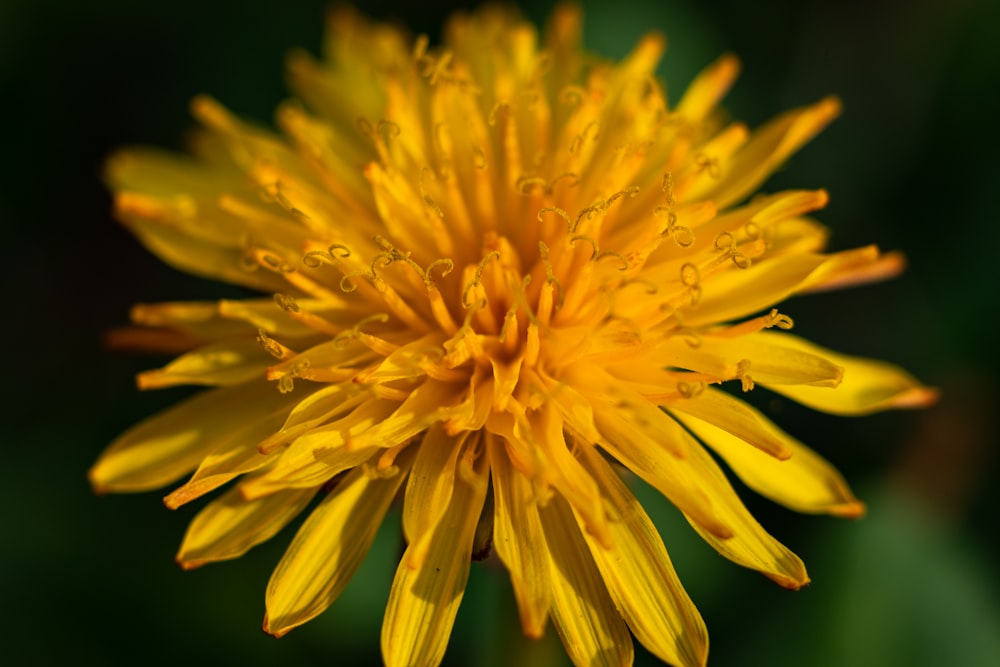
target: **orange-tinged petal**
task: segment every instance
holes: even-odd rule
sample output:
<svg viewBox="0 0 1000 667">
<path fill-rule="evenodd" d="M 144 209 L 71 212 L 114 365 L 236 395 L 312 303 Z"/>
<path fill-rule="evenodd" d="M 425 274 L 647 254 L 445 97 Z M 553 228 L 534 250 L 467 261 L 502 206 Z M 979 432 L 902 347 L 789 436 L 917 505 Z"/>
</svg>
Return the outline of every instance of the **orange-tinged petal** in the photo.
<svg viewBox="0 0 1000 667">
<path fill-rule="evenodd" d="M 615 547 L 607 550 L 583 532 L 590 551 L 613 600 L 635 636 L 645 647 L 665 662 L 683 667 L 704 666 L 708 655 L 708 636 L 703 620 L 676 575 L 661 539 L 652 523 L 635 498 L 618 476 L 591 446 L 580 446 L 581 461 L 597 481 L 616 520 L 611 523 Z"/>
<path fill-rule="evenodd" d="M 493 546 L 510 575 L 523 629 L 526 635 L 537 639 L 543 635 L 551 602 L 550 572 L 545 537 L 538 514 L 537 501 L 530 479 L 514 468 L 501 440 L 488 435 L 488 449 L 495 504 Z"/>
<path fill-rule="evenodd" d="M 267 588 L 266 601 L 267 611 L 263 625 L 265 631 L 278 637 L 320 614 L 334 601 L 360 566 L 374 539 L 381 522 L 402 482 L 412 457 L 405 452 L 395 459 L 399 469 L 389 476 L 376 475 L 366 467 L 358 467 L 351 471 L 310 514 L 274 571 Z"/>
<path fill-rule="evenodd" d="M 281 396 L 266 382 L 253 382 L 248 384 L 210 390 L 186 400 L 138 424 L 119 437 L 102 455 L 89 472 L 90 481 L 97 492 L 129 492 L 149 490 L 171 483 L 194 469 L 203 458 L 222 445 L 240 437 L 252 440 L 261 434 L 256 418 L 282 415 L 296 398 L 293 394 Z M 279 418 L 273 428 L 281 424 Z"/>
<path fill-rule="evenodd" d="M 796 293 L 802 293 L 835 290 L 888 279 L 897 276 L 905 267 L 905 258 L 901 253 L 893 252 L 881 254 L 876 246 L 867 246 L 842 252 L 830 256 L 831 260 L 814 272 L 801 284 L 797 286 Z"/>
<path fill-rule="evenodd" d="M 630 634 L 611 598 L 568 504 L 559 495 L 554 495 L 539 511 L 548 549 L 552 602 L 552 620 L 575 667 L 620 667 L 632 664 L 634 653 Z"/>
<path fill-rule="evenodd" d="M 251 548 L 273 537 L 306 507 L 315 494 L 316 489 L 294 489 L 284 490 L 263 498 L 252 500 L 245 499 L 239 486 L 235 486 L 206 506 L 192 519 L 176 558 L 179 564 L 186 569 L 192 569 L 206 563 L 236 558 L 244 554 Z"/>
<path fill-rule="evenodd" d="M 794 349 L 807 354 L 819 355 L 844 368 L 843 380 L 835 389 L 809 386 L 777 385 L 767 384 L 768 388 L 798 402 L 821 411 L 846 416 L 858 416 L 889 409 L 904 409 L 925 407 L 934 403 L 939 395 L 935 389 L 927 387 L 895 365 L 886 362 L 840 354 L 791 335 L 768 332 L 769 336 L 782 338 L 782 345 L 788 349 Z"/>
<path fill-rule="evenodd" d="M 782 431 L 756 410 L 742 402 L 719 391 L 708 389 L 697 397 L 672 404 L 670 408 L 687 427 L 724 459 L 728 466 L 753 490 L 792 509 L 804 512 L 827 513 L 839 516 L 856 517 L 863 513 L 865 507 L 854 496 L 840 474 L 823 458 Z M 784 456 L 776 457 L 758 444 L 763 442 Z"/>
<path fill-rule="evenodd" d="M 434 666 L 440 663 L 445 651 L 468 578 L 473 540 L 487 490 L 489 469 L 486 455 L 477 438 L 467 442 L 459 459 L 455 485 L 446 511 L 439 521 L 428 541 L 425 553 L 419 563 L 410 556 L 411 544 L 398 566 L 387 605 L 381 636 L 382 655 L 387 667 Z"/>
</svg>

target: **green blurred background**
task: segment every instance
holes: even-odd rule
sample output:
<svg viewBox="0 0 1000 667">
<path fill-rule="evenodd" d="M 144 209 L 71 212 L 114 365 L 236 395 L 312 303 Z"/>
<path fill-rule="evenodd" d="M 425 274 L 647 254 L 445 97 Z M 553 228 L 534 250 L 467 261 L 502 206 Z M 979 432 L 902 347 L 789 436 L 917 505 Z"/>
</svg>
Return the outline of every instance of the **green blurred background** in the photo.
<svg viewBox="0 0 1000 667">
<path fill-rule="evenodd" d="M 713 665 L 1000 665 L 1000 583 L 998 577 L 997 339 L 999 218 L 997 211 L 1000 99 L 1000 3 L 985 1 L 768 2 L 671 0 L 667 2 L 584 2 L 588 48 L 617 59 L 649 28 L 667 33 L 669 48 L 662 70 L 673 100 L 701 67 L 726 50 L 740 55 L 745 72 L 726 102 L 734 116 L 756 124 L 782 110 L 837 92 L 847 111 L 766 187 L 828 187 L 832 204 L 818 216 L 831 227 L 836 250 L 874 242 L 907 253 L 910 270 L 892 283 L 795 300 L 781 310 L 795 317 L 797 331 L 833 348 L 897 361 L 944 392 L 942 402 L 928 411 L 849 419 L 822 416 L 782 400 L 763 403 L 778 422 L 840 466 L 870 509 L 862 522 L 799 516 L 743 492 L 761 522 L 807 561 L 814 584 L 793 594 L 723 560 L 700 542 L 666 502 L 638 487 L 711 633 Z M 295 45 L 317 52 L 326 2 L 173 0 L 166 3 L 102 0 L 87 4 L 0 0 L 0 218 L 8 252 L 0 267 L 6 300 L 3 463 L 0 469 L 0 634 L 4 664 L 378 664 L 378 629 L 400 543 L 398 516 L 387 523 L 357 580 L 325 615 L 277 642 L 261 633 L 264 588 L 290 531 L 236 561 L 184 573 L 171 560 L 196 506 L 168 512 L 157 495 L 93 497 L 84 474 L 104 446 L 129 425 L 176 400 L 183 392 L 138 393 L 130 378 L 161 360 L 112 355 L 101 348 L 101 332 L 124 322 L 132 302 L 231 296 L 234 290 L 176 273 L 148 254 L 109 216 L 110 200 L 98 181 L 103 157 L 117 146 L 140 143 L 180 148 L 190 122 L 186 104 L 195 93 L 208 92 L 238 113 L 266 122 L 283 96 L 282 57 Z M 566 661 L 553 631 L 539 643 L 522 641 L 505 572 L 489 562 L 475 565 L 446 660 L 449 665 L 562 665 Z M 376 17 L 396 19 L 434 37 L 453 3 L 381 3 L 361 7 Z M 553 2 L 534 2 L 523 9 L 536 23 L 545 19 Z"/>
</svg>

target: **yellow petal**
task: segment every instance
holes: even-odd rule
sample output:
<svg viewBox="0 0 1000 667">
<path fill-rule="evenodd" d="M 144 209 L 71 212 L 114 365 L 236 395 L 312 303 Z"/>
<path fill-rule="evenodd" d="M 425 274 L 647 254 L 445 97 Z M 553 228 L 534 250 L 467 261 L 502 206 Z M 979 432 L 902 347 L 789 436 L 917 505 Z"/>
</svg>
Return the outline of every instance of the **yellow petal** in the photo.
<svg viewBox="0 0 1000 667">
<path fill-rule="evenodd" d="M 807 354 L 821 356 L 833 363 L 844 368 L 843 379 L 837 387 L 832 389 L 815 386 L 767 385 L 769 389 L 800 403 L 824 412 L 848 416 L 864 415 L 887 409 L 919 408 L 934 404 L 939 393 L 934 389 L 923 386 L 920 382 L 898 367 L 885 362 L 840 354 L 791 335 L 768 332 L 768 337 L 781 338 L 783 347 Z"/>
<path fill-rule="evenodd" d="M 691 122 L 698 122 L 705 118 L 716 106 L 726 94 L 738 75 L 740 67 L 739 59 L 732 55 L 724 55 L 698 75 L 688 87 L 677 106 L 676 112 Z"/>
<path fill-rule="evenodd" d="M 746 390 L 752 388 L 754 382 L 779 385 L 795 385 L 806 384 L 818 387 L 835 387 L 841 382 L 843 368 L 821 354 L 819 350 L 808 350 L 789 341 L 789 337 L 769 331 L 760 331 L 735 338 L 704 336 L 698 346 L 693 347 L 680 340 L 672 345 L 667 355 L 669 365 L 711 374 L 723 379 L 741 379 Z"/>
<path fill-rule="evenodd" d="M 434 423 L 446 419 L 455 409 L 453 402 L 461 393 L 461 386 L 427 380 L 411 392 L 401 405 L 389 400 L 368 399 L 341 419 L 312 429 L 295 439 L 272 468 L 247 487 L 247 493 L 253 496 L 265 494 L 284 486 L 308 487 L 321 484 L 332 476 L 366 461 L 376 450 L 392 448 L 421 433 Z"/>
<path fill-rule="evenodd" d="M 832 255 L 829 262 L 809 276 L 807 280 L 797 287 L 796 292 L 801 293 L 825 291 L 850 287 L 891 278 L 900 274 L 905 267 L 905 258 L 901 253 L 895 252 L 881 254 L 876 246 L 866 246 Z"/>
<path fill-rule="evenodd" d="M 383 658 L 387 667 L 434 666 L 441 663 L 468 578 L 473 540 L 487 490 L 489 469 L 486 455 L 476 439 L 467 442 L 459 460 L 455 486 L 448 506 L 429 539 L 422 561 L 416 568 L 410 555 L 411 543 L 398 566 L 389 597 L 382 629 L 381 642 Z"/>
<path fill-rule="evenodd" d="M 625 666 L 633 663 L 633 647 L 630 634 L 611 598 L 582 536 L 569 506 L 560 496 L 554 495 L 545 506 L 539 508 L 550 560 L 552 607 L 553 622 L 573 663 L 578 667 Z"/>
<path fill-rule="evenodd" d="M 783 587 L 796 589 L 810 582 L 804 566 L 799 558 L 765 531 L 744 506 L 719 467 L 701 445 L 696 445 L 688 457 L 693 467 L 697 468 L 706 482 L 706 491 L 712 498 L 713 510 L 732 531 L 732 538 L 722 539 L 704 529 L 689 517 L 689 521 L 702 537 L 722 555 L 736 563 L 760 572 Z"/>
<path fill-rule="evenodd" d="M 590 445 L 580 447 L 581 460 L 602 489 L 609 508 L 617 519 L 611 523 L 615 547 L 611 549 L 604 548 L 584 532 L 584 536 L 612 599 L 637 639 L 649 650 L 665 662 L 684 667 L 704 666 L 708 653 L 708 636 L 703 620 L 681 584 L 673 568 L 661 539 L 652 523 L 636 499 L 612 469 Z"/>
<path fill-rule="evenodd" d="M 441 426 L 433 426 L 422 438 L 406 487 L 402 523 L 405 538 L 410 546 L 408 556 L 413 559 L 409 566 L 416 567 L 421 563 L 434 530 L 448 508 L 455 484 L 456 463 L 466 434 L 459 438 L 449 437 Z"/>
<path fill-rule="evenodd" d="M 198 276 L 215 279 L 265 292 L 277 292 L 286 288 L 286 283 L 278 274 L 264 270 L 251 271 L 246 269 L 245 252 L 235 237 L 230 245 L 193 237 L 178 227 L 176 219 L 178 215 L 191 216 L 185 223 L 192 226 L 198 223 L 193 214 L 168 211 L 168 204 L 130 193 L 118 193 L 115 204 L 115 214 L 148 249 L 169 265 L 182 271 Z"/>
<path fill-rule="evenodd" d="M 249 481 L 244 488 L 247 497 L 258 497 L 286 487 L 309 488 L 322 484 L 335 475 L 362 463 L 375 454 L 380 447 L 376 445 L 352 446 L 355 438 L 374 429 L 391 415 L 397 405 L 389 400 L 369 399 L 342 418 L 324 426 L 312 429 L 293 441 L 277 462 L 263 474 Z M 388 448 L 397 443 L 385 444 Z"/>
<path fill-rule="evenodd" d="M 266 614 L 262 628 L 271 635 L 280 636 L 320 614 L 336 599 L 361 564 L 373 541 L 380 525 L 408 470 L 412 456 L 405 451 L 395 459 L 400 469 L 392 476 L 376 476 L 364 467 L 358 467 L 346 476 L 310 514 L 272 574 L 266 593 Z"/>
<path fill-rule="evenodd" d="M 272 415 L 288 407 L 293 395 L 280 396 L 267 382 L 253 382 L 248 384 L 211 390 L 192 397 L 138 424 L 116 439 L 101 456 L 89 472 L 90 481 L 97 492 L 127 492 L 148 490 L 169 484 L 194 469 L 203 458 L 238 434 L 243 433 L 259 415 Z"/>
<path fill-rule="evenodd" d="M 324 386 L 301 399 L 289 413 L 282 427 L 268 438 L 260 443 L 259 449 L 264 454 L 280 447 L 286 447 L 301 435 L 314 428 L 343 416 L 363 402 L 366 397 L 357 387 L 340 384 L 333 384 Z"/>
<path fill-rule="evenodd" d="M 756 410 L 743 401 L 712 388 L 707 388 L 701 393 L 672 402 L 665 406 L 676 416 L 677 412 L 685 413 L 707 422 L 731 434 L 776 459 L 788 459 L 792 454 L 792 449 L 787 443 L 791 439 Z"/>
<path fill-rule="evenodd" d="M 798 588 L 809 581 L 801 560 L 767 533 L 744 507 L 721 471 L 701 445 L 670 417 L 664 414 L 665 421 L 626 431 L 619 422 L 616 433 L 603 424 L 598 413 L 598 426 L 607 439 L 599 444 L 622 464 L 659 491 L 681 510 L 697 532 L 721 554 L 739 564 L 758 570 L 785 587 Z M 660 438 L 686 438 L 685 455 L 682 459 L 672 455 L 647 432 L 648 428 Z"/>
<path fill-rule="evenodd" d="M 231 559 L 241 556 L 254 546 L 271 538 L 304 509 L 315 494 L 315 489 L 294 489 L 282 491 L 258 500 L 245 500 L 239 486 L 234 487 L 204 507 L 192 521 L 188 528 L 176 558 L 183 568 L 191 569 L 209 562 Z"/>
<path fill-rule="evenodd" d="M 705 491 L 703 481 L 688 463 L 687 452 L 688 447 L 701 447 L 678 423 L 644 398 L 636 395 L 623 383 L 617 382 L 596 368 L 582 370 L 588 374 L 592 383 L 599 380 L 603 388 L 595 386 L 592 390 L 579 382 L 573 382 L 592 403 L 597 430 L 601 437 L 598 442 L 615 458 L 659 491 L 680 509 L 706 529 L 724 538 L 732 535 L 729 527 L 714 514 L 711 501 Z M 636 417 L 641 409 L 641 419 Z"/>
<path fill-rule="evenodd" d="M 781 115 L 754 132 L 750 139 L 728 163 L 725 175 L 711 197 L 720 209 L 737 202 L 755 190 L 792 154 L 811 139 L 840 113 L 841 104 L 836 98 L 828 97 L 813 105 L 793 110 Z"/>
<path fill-rule="evenodd" d="M 204 458 L 188 482 L 176 489 L 163 499 L 168 508 L 175 509 L 213 490 L 242 474 L 257 470 L 271 463 L 282 452 L 279 448 L 314 426 L 350 409 L 362 400 L 364 396 L 337 385 L 331 385 L 323 388 L 300 400 L 288 414 L 286 400 L 279 401 L 282 407 L 269 418 L 249 422 L 246 429 L 237 433 L 240 437 L 230 438 Z M 245 483 L 241 487 L 245 493 L 253 485 Z M 277 425 L 285 417 L 284 426 L 278 430 Z M 317 480 L 313 487 L 323 482 Z M 297 488 L 311 488 L 307 485 Z"/>
<path fill-rule="evenodd" d="M 514 468 L 500 439 L 489 437 L 488 446 L 495 504 L 493 544 L 501 561 L 509 571 L 524 633 L 531 638 L 540 638 L 544 633 L 551 601 L 550 576 L 546 542 L 538 514 L 537 503 L 530 480 Z"/>
<path fill-rule="evenodd" d="M 271 335 L 280 338 L 300 338 L 315 335 L 314 330 L 290 316 L 284 309 L 277 307 L 273 298 L 266 299 L 220 300 L 217 305 L 219 317 L 236 325 L 240 325 L 242 331 L 246 331 L 248 323 L 254 330 L 263 329 Z M 339 303 L 333 304 L 326 300 L 301 298 L 296 300 L 300 308 L 312 313 L 323 314 Z"/>
<path fill-rule="evenodd" d="M 213 198 L 230 187 L 242 185 L 242 174 L 236 171 L 223 171 L 190 157 L 152 148 L 133 147 L 116 152 L 105 163 L 104 178 L 114 190 L 143 192 L 155 197 L 166 197 L 186 192 L 199 197 Z"/>
<path fill-rule="evenodd" d="M 284 410 L 272 414 L 267 417 L 249 421 L 243 428 L 234 431 L 220 443 L 218 447 L 204 458 L 188 482 L 176 489 L 164 498 L 165 505 L 171 509 L 175 509 L 221 486 L 241 474 L 260 469 L 272 461 L 276 456 L 261 453 L 258 448 L 261 441 L 274 432 L 281 420 Z"/>
<path fill-rule="evenodd" d="M 827 260 L 823 255 L 797 253 L 753 263 L 747 269 L 733 269 L 713 276 L 702 284 L 702 296 L 697 305 L 685 310 L 684 321 L 686 325 L 696 327 L 737 319 L 769 307 L 784 300 L 819 267 Z"/>
<path fill-rule="evenodd" d="M 255 340 L 223 342 L 205 345 L 174 360 L 161 369 L 143 372 L 138 375 L 137 382 L 140 389 L 149 389 L 188 384 L 193 385 L 228 386 L 245 382 L 257 377 L 263 378 L 265 369 L 273 360 Z"/>
<path fill-rule="evenodd" d="M 752 407 L 719 391 L 708 389 L 696 398 L 680 401 L 670 407 L 684 424 L 723 458 L 727 464 L 749 488 L 796 511 L 834 514 L 838 516 L 856 517 L 863 513 L 865 507 L 854 496 L 838 471 L 815 452 L 789 436 Z M 783 458 L 770 455 L 757 443 L 765 443 L 771 449 L 784 453 Z"/>
<path fill-rule="evenodd" d="M 214 302 L 168 302 L 152 304 L 137 304 L 131 309 L 130 316 L 133 323 L 150 327 L 166 327 L 184 332 L 202 340 L 213 340 L 247 333 L 248 329 L 244 323 L 228 320 L 219 316 L 219 303 Z M 281 313 L 274 305 L 273 299 L 266 299 L 271 309 Z"/>
<path fill-rule="evenodd" d="M 250 336 L 259 329 L 282 338 L 300 338 L 315 335 L 313 330 L 290 317 L 287 312 L 277 306 L 271 297 L 260 299 L 249 299 L 237 301 L 223 300 L 216 302 L 170 302 L 151 304 L 136 304 L 129 315 L 134 324 L 150 327 L 164 327 L 183 332 L 203 341 L 217 340 L 231 337 Z M 299 299 L 297 305 L 312 312 L 321 312 L 330 306 L 316 299 Z"/>
<path fill-rule="evenodd" d="M 521 428 L 521 421 L 514 427 L 515 438 L 507 441 L 511 448 L 518 447 L 522 452 L 529 451 L 539 460 L 534 474 L 544 483 L 553 485 L 584 519 L 591 534 L 607 547 L 611 542 L 607 519 L 597 486 L 568 449 L 563 421 L 555 407 L 548 403 L 528 416 L 530 428 Z"/>
</svg>

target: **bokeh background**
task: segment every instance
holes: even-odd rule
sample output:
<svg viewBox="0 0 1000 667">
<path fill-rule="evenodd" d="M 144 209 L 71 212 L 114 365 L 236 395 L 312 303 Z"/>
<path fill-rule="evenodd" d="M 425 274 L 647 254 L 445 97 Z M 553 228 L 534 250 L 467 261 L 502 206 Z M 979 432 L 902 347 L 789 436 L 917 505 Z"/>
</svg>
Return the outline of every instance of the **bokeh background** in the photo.
<svg viewBox="0 0 1000 667">
<path fill-rule="evenodd" d="M 833 199 L 819 217 L 831 227 L 836 250 L 873 242 L 908 254 L 909 271 L 891 283 L 794 300 L 781 310 L 795 317 L 797 331 L 833 348 L 893 360 L 944 392 L 932 410 L 850 419 L 828 417 L 767 396 L 762 404 L 780 424 L 840 466 L 870 509 L 861 522 L 799 516 L 743 492 L 744 499 L 766 527 L 805 559 L 814 584 L 793 594 L 723 560 L 698 540 L 669 504 L 637 486 L 711 632 L 713 665 L 999 665 L 1000 661 L 997 412 L 1000 217 L 997 212 L 1000 99 L 1000 3 L 983 0 L 886 0 L 834 3 L 819 0 L 602 2 L 584 1 L 587 45 L 617 59 L 649 28 L 667 33 L 669 48 L 661 72 L 674 99 L 700 68 L 727 50 L 742 57 L 743 75 L 726 102 L 733 115 L 755 124 L 782 110 L 834 92 L 843 98 L 846 114 L 776 175 L 766 188 L 827 187 Z M 0 658 L 6 665 L 309 664 L 378 665 L 378 629 L 400 543 L 398 520 L 387 522 L 358 578 L 325 615 L 277 642 L 260 631 L 265 583 L 291 532 L 233 562 L 183 573 L 171 559 L 196 506 L 166 511 L 158 494 L 94 497 L 84 474 L 103 447 L 129 425 L 177 399 L 183 391 L 140 394 L 130 378 L 162 360 L 115 355 L 102 349 L 101 333 L 124 322 L 132 302 L 231 296 L 233 290 L 177 273 L 159 263 L 114 222 L 99 177 L 103 158 L 116 147 L 137 143 L 182 148 L 191 96 L 206 91 L 240 114 L 268 123 L 275 104 L 286 95 L 281 60 L 292 46 L 318 52 L 325 1 L 98 0 L 88 3 L 1 0 L 0 9 L 0 218 L 3 234 L 3 437 L 0 470 Z M 449 665 L 563 665 L 566 659 L 552 629 L 541 643 L 522 640 L 506 574 L 488 561 L 475 566 L 446 660 Z M 361 8 L 435 37 L 446 14 L 458 4 L 379 2 Z M 522 5 L 526 16 L 541 23 L 554 3 L 547 0 Z"/>
</svg>

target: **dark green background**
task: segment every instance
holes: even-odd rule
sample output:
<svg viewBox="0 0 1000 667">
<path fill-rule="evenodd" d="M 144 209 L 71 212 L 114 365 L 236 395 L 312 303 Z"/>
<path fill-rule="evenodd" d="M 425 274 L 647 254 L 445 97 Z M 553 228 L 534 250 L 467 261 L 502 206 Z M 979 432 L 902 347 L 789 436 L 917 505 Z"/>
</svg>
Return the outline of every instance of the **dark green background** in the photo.
<svg viewBox="0 0 1000 667">
<path fill-rule="evenodd" d="M 726 50 L 741 55 L 745 72 L 726 103 L 735 116 L 756 125 L 779 111 L 837 92 L 846 114 L 777 175 L 767 187 L 827 187 L 833 199 L 819 217 L 831 227 L 836 250 L 872 242 L 905 251 L 911 263 L 905 276 L 887 284 L 794 300 L 781 310 L 795 317 L 798 331 L 833 348 L 894 360 L 945 392 L 938 407 L 850 420 L 819 415 L 785 402 L 764 401 L 778 422 L 839 465 L 871 507 L 863 522 L 798 516 L 744 493 L 747 503 L 770 530 L 804 558 L 815 583 L 801 592 L 790 593 L 726 562 L 697 540 L 666 502 L 639 488 L 711 633 L 713 665 L 1000 665 L 997 509 L 997 308 L 1000 303 L 1000 222 L 997 211 L 1000 99 L 1000 4 L 981 0 L 893 2 L 585 2 L 588 47 L 617 58 L 648 28 L 667 33 L 669 46 L 662 72 L 673 100 L 701 66 Z M 4 664 L 378 664 L 378 631 L 399 544 L 398 520 L 388 522 L 360 576 L 327 614 L 277 642 L 260 632 L 264 587 L 290 533 L 238 560 L 183 574 L 171 559 L 195 507 L 166 511 L 157 495 L 93 497 L 84 473 L 106 443 L 130 424 L 177 399 L 181 392 L 137 393 L 130 376 L 159 362 L 103 352 L 101 332 L 124 322 L 132 302 L 217 297 L 233 290 L 178 274 L 151 257 L 109 217 L 110 198 L 98 183 L 101 160 L 113 148 L 137 142 L 180 148 L 193 94 L 209 92 L 238 113 L 265 121 L 283 96 L 282 56 L 293 45 L 318 50 L 325 2 L 204 1 L 55 3 L 0 1 L 0 222 L 3 232 L 3 462 L 0 468 L 0 637 Z M 445 662 L 453 665 L 564 664 L 552 630 L 546 642 L 521 641 L 506 574 L 491 564 L 477 564 Z M 376 3 L 362 7 L 372 15 L 399 19 L 433 37 L 450 6 Z M 524 8 L 536 23 L 546 17 L 550 1 Z"/>
</svg>

